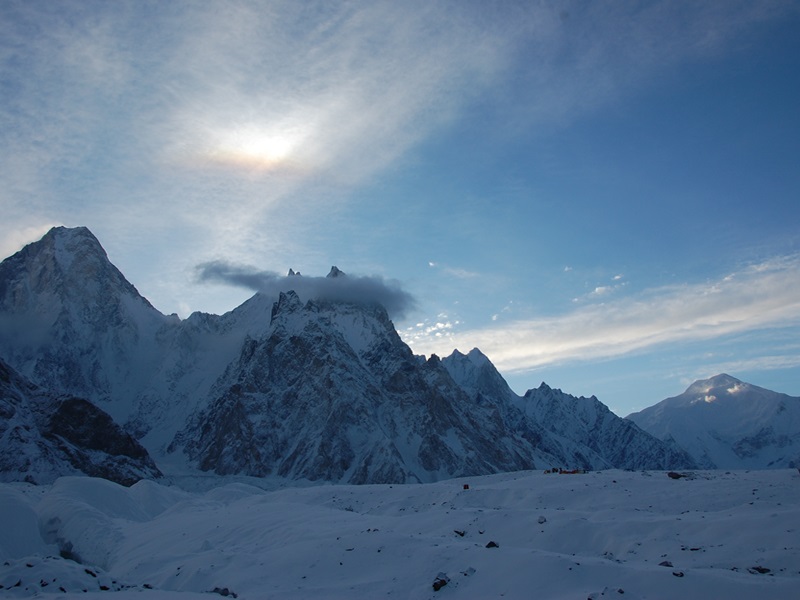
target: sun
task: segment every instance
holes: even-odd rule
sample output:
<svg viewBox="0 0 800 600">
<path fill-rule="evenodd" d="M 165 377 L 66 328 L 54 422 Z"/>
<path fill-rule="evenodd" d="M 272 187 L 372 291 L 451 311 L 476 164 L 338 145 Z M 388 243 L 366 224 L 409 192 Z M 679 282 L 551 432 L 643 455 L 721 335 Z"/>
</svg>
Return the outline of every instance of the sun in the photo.
<svg viewBox="0 0 800 600">
<path fill-rule="evenodd" d="M 246 158 L 256 161 L 261 161 L 268 163 L 284 160 L 290 156 L 295 145 L 295 141 L 288 135 L 281 133 L 272 133 L 252 128 L 233 132 L 228 145 L 230 151 L 237 152 Z"/>
<path fill-rule="evenodd" d="M 273 128 L 254 125 L 248 125 L 227 130 L 219 135 L 213 154 L 215 161 L 225 164 L 237 165 L 262 170 L 270 170 L 277 169 L 288 164 L 296 159 L 304 137 L 301 131 L 296 128 Z"/>
</svg>

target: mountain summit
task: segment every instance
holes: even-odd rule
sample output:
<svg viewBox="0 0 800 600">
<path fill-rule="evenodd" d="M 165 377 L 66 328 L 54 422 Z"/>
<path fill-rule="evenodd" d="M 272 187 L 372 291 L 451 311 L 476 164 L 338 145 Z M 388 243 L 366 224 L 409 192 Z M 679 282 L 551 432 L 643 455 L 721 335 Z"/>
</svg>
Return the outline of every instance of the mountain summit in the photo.
<svg viewBox="0 0 800 600">
<path fill-rule="evenodd" d="M 695 381 L 680 395 L 666 399 L 653 406 L 627 417 L 659 439 L 672 439 L 685 449 L 702 465 L 708 468 L 738 469 L 743 468 L 780 468 L 800 466 L 800 399 L 765 389 L 745 382 L 723 373 L 707 379 Z"/>
<path fill-rule="evenodd" d="M 427 482 L 453 477 L 556 466 L 571 468 L 681 468 L 695 465 L 686 454 L 612 414 L 597 398 L 576 398 L 544 386 L 521 397 L 514 394 L 486 356 L 476 349 L 465 355 L 456 351 L 445 359 L 417 357 L 400 338 L 384 306 L 352 291 L 373 290 L 370 279 L 348 277 L 334 266 L 326 279 L 335 291 L 355 285 L 347 294 L 328 294 L 303 300 L 291 289 L 272 297 L 260 292 L 224 316 L 195 313 L 185 320 L 165 316 L 150 305 L 110 262 L 96 238 L 86 228 L 57 228 L 0 264 L 0 358 L 34 384 L 60 394 L 86 398 L 137 439 L 166 474 L 199 470 L 220 474 L 263 475 L 354 483 Z"/>
<path fill-rule="evenodd" d="M 92 233 L 85 227 L 74 228 L 54 227 L 38 242 L 30 244 L 0 264 L 0 356 L 21 373 L 40 385 L 64 393 L 110 402 L 116 399 L 134 400 L 129 393 L 131 380 L 144 376 L 155 367 L 155 332 L 170 320 L 155 309 L 108 259 L 105 251 Z"/>
</svg>

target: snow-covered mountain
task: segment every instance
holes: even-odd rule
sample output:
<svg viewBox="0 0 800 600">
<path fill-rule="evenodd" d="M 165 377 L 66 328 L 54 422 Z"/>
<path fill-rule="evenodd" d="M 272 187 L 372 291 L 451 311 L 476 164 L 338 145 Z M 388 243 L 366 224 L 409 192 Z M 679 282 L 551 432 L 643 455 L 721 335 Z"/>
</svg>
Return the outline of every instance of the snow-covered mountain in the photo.
<svg viewBox="0 0 800 600">
<path fill-rule="evenodd" d="M 528 442 L 507 429 L 492 407 L 473 402 L 453 381 L 436 356 L 421 364 L 399 337 L 382 307 L 320 301 L 302 302 L 295 292 L 282 293 L 271 313 L 271 328 L 261 339 L 247 338 L 240 356 L 214 386 L 209 406 L 195 414 L 172 446 L 182 447 L 201 467 L 222 474 L 241 473 L 258 476 L 273 474 L 295 478 L 319 479 L 352 483 L 423 482 L 456 476 L 532 468 L 543 455 Z"/>
<path fill-rule="evenodd" d="M 238 355 L 246 334 L 259 335 L 268 323 L 272 300 L 256 295 L 235 310 L 222 316 L 195 313 L 182 322 L 176 315 L 164 316 L 139 294 L 109 260 L 103 248 L 88 228 L 52 228 L 43 238 L 0 263 L 0 356 L 26 377 L 45 388 L 90 399 L 138 437 L 155 455 L 171 440 L 226 366 Z"/>
<path fill-rule="evenodd" d="M 539 447 L 555 457 L 554 466 L 568 465 L 572 468 L 591 469 L 615 468 L 646 469 L 688 468 L 694 465 L 693 459 L 685 452 L 671 443 L 654 443 L 653 437 L 628 420 L 619 418 L 594 396 L 589 398 L 572 396 L 543 383 L 536 389 L 528 390 L 521 398 L 513 392 L 488 358 L 476 348 L 466 355 L 456 352 L 441 361 L 454 378 L 465 391 L 481 403 L 494 403 L 502 413 L 505 422 L 535 438 Z"/>
<path fill-rule="evenodd" d="M 155 365 L 155 333 L 168 319 L 151 306 L 111 263 L 96 238 L 85 228 L 53 228 L 38 242 L 27 246 L 0 264 L 0 326 L 3 356 L 20 371 L 42 385 L 79 395 L 89 395 L 98 400 L 130 396 L 129 382 L 151 372 Z"/>
<path fill-rule="evenodd" d="M 144 478 L 158 478 L 161 474 L 143 447 L 112 420 L 110 416 L 86 400 L 70 396 L 55 395 L 35 385 L 21 376 L 0 359 L 0 481 L 25 481 L 38 484 L 51 483 L 63 475 L 83 474 L 107 479 L 128 486 Z"/>
<path fill-rule="evenodd" d="M 800 467 L 800 397 L 793 397 L 743 382 L 727 374 L 720 374 L 709 379 L 696 381 L 682 394 L 664 400 L 653 406 L 628 417 L 648 432 L 661 439 L 672 439 L 685 449 L 704 467 L 731 469 Z"/>
<path fill-rule="evenodd" d="M 376 304 L 311 297 L 302 299 L 289 289 L 277 299 L 258 294 L 225 316 L 195 313 L 185 320 L 162 314 L 149 304 L 109 261 L 98 241 L 86 228 L 56 228 L 0 265 L 0 357 L 38 386 L 89 399 L 140 440 L 163 469 L 198 468 L 220 474 L 267 475 L 358 483 L 423 481 L 532 468 L 677 468 L 693 466 L 690 458 L 612 414 L 597 399 L 577 399 L 544 386 L 520 398 L 513 393 L 488 359 L 475 349 L 467 355 L 456 352 L 444 359 L 416 357 L 399 337 L 384 308 Z M 347 276 L 333 266 L 328 276 L 347 286 Z"/>
</svg>

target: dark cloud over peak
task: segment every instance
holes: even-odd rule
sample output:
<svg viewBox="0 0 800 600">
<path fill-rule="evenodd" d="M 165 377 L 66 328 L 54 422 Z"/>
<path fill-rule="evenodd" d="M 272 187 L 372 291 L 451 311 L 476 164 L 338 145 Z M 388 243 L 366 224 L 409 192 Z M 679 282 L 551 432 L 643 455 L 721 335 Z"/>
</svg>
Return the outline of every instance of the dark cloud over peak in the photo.
<svg viewBox="0 0 800 600">
<path fill-rule="evenodd" d="M 359 276 L 347 275 L 334 266 L 326 277 L 312 276 L 303 276 L 291 269 L 285 277 L 275 272 L 260 270 L 253 266 L 236 264 L 220 260 L 200 264 L 196 266 L 197 280 L 201 282 L 213 282 L 237 286 L 268 295 L 277 296 L 281 292 L 293 290 L 304 300 L 315 299 L 366 304 L 377 303 L 383 306 L 392 318 L 401 318 L 415 306 L 415 300 L 409 293 L 401 289 L 399 282 L 378 276 Z"/>
</svg>

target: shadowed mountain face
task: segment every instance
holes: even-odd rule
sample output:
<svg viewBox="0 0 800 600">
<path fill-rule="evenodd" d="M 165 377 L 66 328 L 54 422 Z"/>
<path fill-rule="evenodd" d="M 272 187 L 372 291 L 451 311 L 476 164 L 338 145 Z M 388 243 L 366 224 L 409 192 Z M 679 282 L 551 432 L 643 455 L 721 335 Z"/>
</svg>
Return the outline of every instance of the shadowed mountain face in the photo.
<svg viewBox="0 0 800 600">
<path fill-rule="evenodd" d="M 0 359 L 0 480 L 7 481 L 23 480 L 34 483 L 52 483 L 58 476 L 80 474 L 104 478 L 125 485 L 131 485 L 141 479 L 153 479 L 162 475 L 144 448 L 112 420 L 110 416 L 85 399 L 52 394 L 27 381 Z"/>
<path fill-rule="evenodd" d="M 54 228 L 45 237 L 0 264 L 0 356 L 25 377 L 54 391 L 90 401 L 65 400 L 52 414 L 54 435 L 103 451 L 121 450 L 120 441 L 103 440 L 93 429 L 109 429 L 115 421 L 136 437 L 158 462 L 168 457 L 173 469 L 190 467 L 222 474 L 268 475 L 355 483 L 432 481 L 452 477 L 556 466 L 572 468 L 678 468 L 694 466 L 690 457 L 612 414 L 597 398 L 575 398 L 544 385 L 521 398 L 513 393 L 489 360 L 476 349 L 466 355 L 456 352 L 444 359 L 416 357 L 400 338 L 382 306 L 374 303 L 302 297 L 289 289 L 273 299 L 260 293 L 223 316 L 195 313 L 185 320 L 164 316 L 149 304 L 109 261 L 97 240 L 85 229 Z M 334 267 L 337 289 L 348 286 L 348 276 Z M 90 407 L 101 407 L 112 421 L 104 422 Z"/>
<path fill-rule="evenodd" d="M 688 451 L 702 467 L 731 469 L 800 467 L 800 398 L 775 392 L 746 383 L 726 374 L 721 374 L 709 379 L 696 381 L 681 395 L 666 399 L 655 405 L 628 417 L 651 434 L 662 439 L 672 439 Z"/>
</svg>

